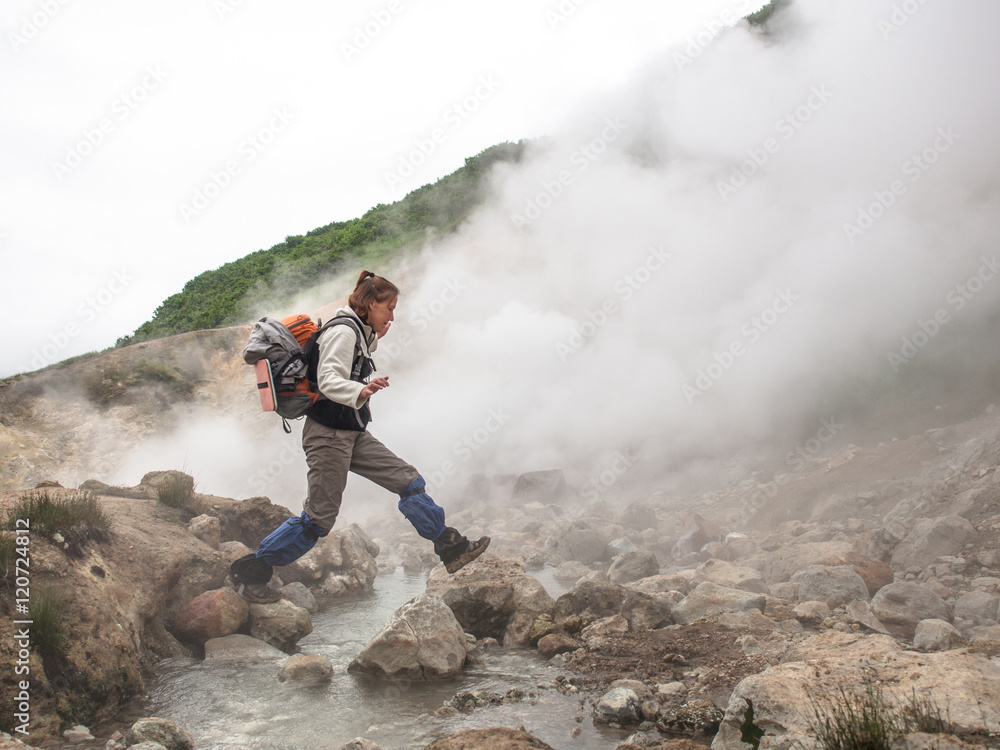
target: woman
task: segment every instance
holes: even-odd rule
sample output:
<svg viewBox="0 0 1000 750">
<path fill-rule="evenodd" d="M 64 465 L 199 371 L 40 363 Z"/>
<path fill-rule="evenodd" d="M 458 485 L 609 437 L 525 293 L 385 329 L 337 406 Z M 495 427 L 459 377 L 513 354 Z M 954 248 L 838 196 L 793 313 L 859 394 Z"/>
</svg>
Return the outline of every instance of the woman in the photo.
<svg viewBox="0 0 1000 750">
<path fill-rule="evenodd" d="M 445 523 L 445 513 L 425 492 L 425 481 L 414 467 L 399 458 L 367 431 L 372 396 L 389 385 L 388 377 L 369 378 L 375 370 L 370 356 L 392 323 L 400 290 L 387 279 L 363 270 L 346 306 L 320 329 L 308 375 L 323 395 L 308 412 L 301 439 L 308 467 L 308 496 L 301 516 L 290 518 L 262 541 L 258 552 L 238 560 L 231 568 L 233 580 L 243 586 L 242 594 L 252 602 L 276 601 L 281 596 L 267 587 L 274 566 L 286 565 L 302 556 L 333 528 L 338 515 L 349 470 L 400 496 L 398 507 L 420 535 L 434 543 L 435 552 L 452 574 L 482 554 L 490 543 L 489 536 L 473 542 Z"/>
</svg>

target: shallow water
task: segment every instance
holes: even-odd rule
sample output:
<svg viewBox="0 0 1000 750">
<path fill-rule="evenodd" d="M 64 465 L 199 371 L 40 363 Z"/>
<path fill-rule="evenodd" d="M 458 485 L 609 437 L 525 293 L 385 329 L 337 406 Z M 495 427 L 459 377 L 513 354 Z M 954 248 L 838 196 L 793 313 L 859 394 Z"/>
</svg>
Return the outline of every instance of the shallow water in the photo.
<svg viewBox="0 0 1000 750">
<path fill-rule="evenodd" d="M 483 666 L 467 669 L 457 679 L 427 683 L 382 682 L 347 674 L 347 666 L 401 604 L 425 590 L 426 576 L 407 576 L 401 572 L 376 578 L 373 592 L 324 602 L 313 616 L 314 631 L 299 643 L 303 652 L 326 655 L 335 667 L 331 684 L 311 687 L 276 680 L 281 660 L 260 663 L 200 662 L 190 659 L 173 659 L 161 663 L 140 711 L 176 721 L 191 733 L 199 750 L 243 749 L 268 750 L 335 749 L 356 737 L 367 737 L 385 750 L 421 749 L 437 737 L 462 729 L 521 725 L 556 749 L 610 750 L 624 740 L 626 732 L 593 725 L 589 704 L 579 695 L 564 695 L 553 688 L 552 679 L 565 672 L 548 665 L 529 649 L 493 649 L 482 656 Z M 431 714 L 460 691 L 477 689 L 503 695 L 514 686 L 532 694 L 533 698 L 439 718 Z M 555 597 L 564 590 L 551 579 L 551 570 L 532 572 Z"/>
</svg>

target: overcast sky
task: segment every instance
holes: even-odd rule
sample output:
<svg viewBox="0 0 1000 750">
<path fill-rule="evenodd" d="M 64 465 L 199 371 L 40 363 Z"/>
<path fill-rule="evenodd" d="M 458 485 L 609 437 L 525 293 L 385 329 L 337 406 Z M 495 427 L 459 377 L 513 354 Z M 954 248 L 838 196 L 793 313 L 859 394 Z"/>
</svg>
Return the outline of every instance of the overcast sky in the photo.
<svg viewBox="0 0 1000 750">
<path fill-rule="evenodd" d="M 357 217 L 379 202 L 389 202 L 462 166 L 463 159 L 495 143 L 553 133 L 580 105 L 623 84 L 664 50 L 763 4 L 754 0 L 562 0 L 515 0 L 499 5 L 440 0 L 393 0 L 277 3 L 260 0 L 185 0 L 167 5 L 108 0 L 83 4 L 65 0 L 7 0 L 0 16 L 0 94 L 4 107 L 0 125 L 0 248 L 6 280 L 0 311 L 30 325 L 7 327 L 0 377 L 109 346 L 152 316 L 156 306 L 199 273 L 327 223 Z"/>
</svg>

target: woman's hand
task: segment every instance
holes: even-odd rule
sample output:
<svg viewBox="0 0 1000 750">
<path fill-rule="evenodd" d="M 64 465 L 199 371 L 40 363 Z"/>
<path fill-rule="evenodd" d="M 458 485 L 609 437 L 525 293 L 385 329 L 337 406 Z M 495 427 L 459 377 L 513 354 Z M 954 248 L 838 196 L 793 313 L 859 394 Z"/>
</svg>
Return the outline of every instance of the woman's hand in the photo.
<svg viewBox="0 0 1000 750">
<path fill-rule="evenodd" d="M 388 376 L 375 378 L 365 385 L 361 392 L 361 396 L 362 400 L 366 400 L 372 396 L 376 392 L 389 386 Z"/>
</svg>

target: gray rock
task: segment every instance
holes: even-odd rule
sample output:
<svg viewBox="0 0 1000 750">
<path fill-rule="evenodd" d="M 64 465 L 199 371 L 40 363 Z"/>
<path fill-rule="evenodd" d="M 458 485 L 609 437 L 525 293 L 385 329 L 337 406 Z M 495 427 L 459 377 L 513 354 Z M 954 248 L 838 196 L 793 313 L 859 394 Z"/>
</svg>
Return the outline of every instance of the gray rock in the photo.
<svg viewBox="0 0 1000 750">
<path fill-rule="evenodd" d="M 316 611 L 317 604 L 314 596 L 310 590 L 302 583 L 297 581 L 286 584 L 279 589 L 284 598 L 296 605 L 312 613 Z"/>
<path fill-rule="evenodd" d="M 283 598 L 275 603 L 250 605 L 250 632 L 252 636 L 284 651 L 290 651 L 300 639 L 312 632 L 313 627 L 308 611 Z"/>
<path fill-rule="evenodd" d="M 167 750 L 163 745 L 157 742 L 147 740 L 136 744 L 130 745 L 128 750 Z M 120 746 L 123 748 L 126 746 L 122 745 Z"/>
<path fill-rule="evenodd" d="M 893 568 L 898 570 L 913 567 L 924 568 L 935 561 L 937 557 L 959 555 L 964 549 L 966 544 L 974 542 L 978 537 L 977 531 L 967 519 L 955 515 L 936 518 L 918 519 L 912 529 L 893 551 L 891 561 Z"/>
<path fill-rule="evenodd" d="M 640 713 L 641 702 L 635 691 L 624 687 L 618 687 L 608 691 L 598 700 L 593 709 L 593 718 L 595 722 L 606 724 L 614 722 L 621 724 L 637 723 L 641 722 Z"/>
<path fill-rule="evenodd" d="M 820 624 L 831 615 L 831 609 L 824 601 L 805 601 L 797 605 L 793 610 L 793 615 L 803 624 L 812 626 Z"/>
<path fill-rule="evenodd" d="M 921 620 L 917 625 L 913 641 L 914 648 L 927 651 L 943 651 L 953 648 L 964 640 L 956 628 L 946 621 L 935 619 Z"/>
<path fill-rule="evenodd" d="M 453 677 L 461 672 L 467 657 L 465 632 L 452 611 L 443 600 L 435 596 L 422 594 L 408 601 L 396 611 L 384 627 L 349 665 L 348 671 L 389 679 L 400 678 L 423 680 Z"/>
<path fill-rule="evenodd" d="M 334 531 L 319 540 L 311 550 L 290 565 L 275 568 L 275 572 L 286 582 L 300 582 L 321 594 L 336 595 L 371 590 L 379 568 L 375 558 L 380 549 L 357 524 L 351 524 L 345 528 Z"/>
<path fill-rule="evenodd" d="M 996 621 L 1000 604 L 1000 596 L 992 594 L 980 589 L 976 589 L 962 595 L 955 601 L 954 610 L 954 616 L 979 624 L 992 624 Z M 984 623 L 987 619 L 990 623 Z"/>
<path fill-rule="evenodd" d="M 518 476 L 513 489 L 513 497 L 521 503 L 539 502 L 546 503 L 557 502 L 566 496 L 568 487 L 562 470 L 546 470 L 526 472 Z"/>
<path fill-rule="evenodd" d="M 764 595 L 733 589 L 725 588 L 712 583 L 705 582 L 700 584 L 680 602 L 673 607 L 672 615 L 673 621 L 679 624 L 728 612 L 741 612 L 754 609 L 764 612 L 766 599 Z"/>
<path fill-rule="evenodd" d="M 659 564 L 654 554 L 645 550 L 636 550 L 621 553 L 613 562 L 608 572 L 608 578 L 613 583 L 624 584 L 659 574 Z"/>
<path fill-rule="evenodd" d="M 506 638 L 508 626 L 517 615 L 528 615 L 531 621 L 539 614 L 553 610 L 554 602 L 539 581 L 524 571 L 516 560 L 499 557 L 488 552 L 479 558 L 476 563 L 449 576 L 442 565 L 434 569 L 428 578 L 426 593 L 441 598 L 451 609 L 464 631 L 472 633 L 478 638 L 492 637 L 503 643 Z M 522 642 L 509 642 L 504 645 L 526 645 Z"/>
<path fill-rule="evenodd" d="M 562 625 L 569 617 L 578 616 L 589 622 L 620 614 L 631 624 L 638 617 L 642 627 L 657 627 L 657 625 L 650 625 L 650 621 L 671 616 L 669 600 L 659 600 L 650 595 L 640 593 L 621 585 L 588 581 L 583 581 L 570 591 L 562 595 L 556 600 L 554 608 L 554 619 L 557 624 Z"/>
<path fill-rule="evenodd" d="M 331 681 L 333 674 L 333 665 L 327 657 L 316 654 L 297 654 L 290 657 L 282 666 L 277 676 L 280 682 L 290 681 L 309 683 L 318 683 Z"/>
<path fill-rule="evenodd" d="M 240 541 L 229 541 L 225 542 L 221 542 L 218 546 L 219 551 L 223 553 L 230 564 L 253 551 Z"/>
<path fill-rule="evenodd" d="M 205 643 L 205 660 L 259 661 L 285 658 L 286 654 L 265 642 L 247 635 L 236 634 L 210 640 Z"/>
<path fill-rule="evenodd" d="M 157 742 L 167 750 L 193 750 L 193 740 L 189 733 L 173 721 L 154 717 L 140 718 L 125 733 L 126 746 L 133 746 L 145 741 Z"/>
<path fill-rule="evenodd" d="M 694 583 L 708 582 L 727 588 L 762 594 L 768 594 L 770 590 L 760 571 L 750 567 L 739 565 L 719 559 L 710 559 L 695 568 Z"/>
<path fill-rule="evenodd" d="M 188 525 L 188 531 L 214 549 L 218 549 L 220 545 L 220 522 L 219 518 L 203 514 L 191 519 Z"/>
<path fill-rule="evenodd" d="M 625 584 L 629 588 L 640 593 L 653 594 L 664 594 L 670 592 L 677 592 L 681 594 L 687 594 L 692 590 L 693 586 L 690 580 L 684 576 L 675 574 L 669 575 L 655 575 Z"/>
<path fill-rule="evenodd" d="M 864 581 L 851 566 L 836 566 L 812 565 L 794 574 L 790 580 L 799 584 L 799 599 L 823 601 L 830 607 L 845 605 L 855 600 L 867 601 L 869 597 L 868 589 Z"/>
<path fill-rule="evenodd" d="M 888 630 L 883 624 L 875 615 L 869 603 L 865 601 L 855 600 L 848 605 L 846 611 L 847 616 L 851 622 L 862 626 L 874 632 L 884 634 L 889 634 Z"/>
<path fill-rule="evenodd" d="M 79 744 L 95 740 L 88 727 L 81 725 L 76 725 L 69 730 L 65 730 L 62 734 L 65 741 L 71 744 Z"/>
<path fill-rule="evenodd" d="M 976 631 L 970 640 L 978 642 L 989 642 L 1000 643 L 1000 625 L 994 625 L 992 626 L 984 627 Z"/>
<path fill-rule="evenodd" d="M 609 556 L 606 542 L 597 531 L 587 528 L 569 529 L 555 540 L 556 553 L 566 560 L 573 560 L 586 564 L 607 560 Z"/>
<path fill-rule="evenodd" d="M 570 560 L 562 563 L 556 567 L 552 574 L 553 578 L 558 582 L 571 587 L 575 584 L 582 578 L 594 572 L 592 569 L 580 562 L 574 560 Z"/>
<path fill-rule="evenodd" d="M 950 607 L 936 594 L 927 587 L 911 582 L 899 582 L 885 586 L 877 592 L 871 603 L 872 610 L 876 617 L 884 623 L 913 629 L 919 621 L 927 619 L 940 619 L 950 622 L 952 618 Z"/>
<path fill-rule="evenodd" d="M 713 750 L 746 750 L 741 731 L 748 703 L 753 702 L 755 724 L 767 728 L 771 748 L 790 747 L 789 743 L 798 742 L 802 748 L 819 748 L 813 728 L 812 700 L 814 696 L 837 695 L 842 688 L 853 693 L 863 693 L 865 679 L 873 679 L 879 684 L 895 686 L 883 694 L 892 707 L 902 709 L 913 694 L 947 696 L 947 720 L 962 732 L 984 729 L 1000 721 L 1000 670 L 982 655 L 952 651 L 940 653 L 919 653 L 905 650 L 892 636 L 825 632 L 794 644 L 785 653 L 781 663 L 742 680 L 732 692 L 722 725 L 712 744 Z"/>
<path fill-rule="evenodd" d="M 638 502 L 633 502 L 621 513 L 617 520 L 618 523 L 625 528 L 640 531 L 648 529 L 656 529 L 658 522 L 654 508 L 646 503 Z"/>
<path fill-rule="evenodd" d="M 572 637 L 565 633 L 561 632 L 554 632 L 543 637 L 538 641 L 537 646 L 538 653 L 542 658 L 547 660 L 556 655 L 573 651 L 581 647 L 581 644 Z"/>
<path fill-rule="evenodd" d="M 799 599 L 799 584 L 790 582 L 782 582 L 773 584 L 769 587 L 771 595 L 777 598 L 789 601 L 795 601 Z"/>
</svg>

